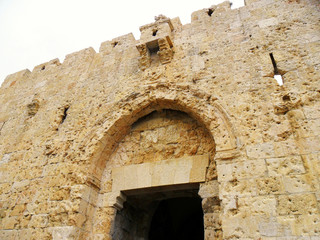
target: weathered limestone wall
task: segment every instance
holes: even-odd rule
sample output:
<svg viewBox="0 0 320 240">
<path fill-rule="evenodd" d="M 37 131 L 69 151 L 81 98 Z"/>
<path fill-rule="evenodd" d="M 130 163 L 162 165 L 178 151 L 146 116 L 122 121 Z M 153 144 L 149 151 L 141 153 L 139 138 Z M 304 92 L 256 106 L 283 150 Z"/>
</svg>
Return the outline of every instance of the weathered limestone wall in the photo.
<svg viewBox="0 0 320 240">
<path fill-rule="evenodd" d="M 204 128 L 198 125 L 196 121 L 184 113 L 170 110 L 163 110 L 160 112 L 154 112 L 137 121 L 132 127 L 129 133 L 122 139 L 114 152 L 110 156 L 106 156 L 107 161 L 102 180 L 103 186 L 101 186 L 100 193 L 111 191 L 112 183 L 111 175 L 113 168 L 129 165 L 160 161 L 175 158 L 180 158 L 184 156 L 203 155 L 210 155 L 212 160 L 211 169 L 211 173 L 215 173 L 214 156 L 214 149 L 215 145 L 213 140 Z M 211 179 L 216 178 L 216 175 L 210 174 Z"/>
<path fill-rule="evenodd" d="M 185 127 L 197 125 L 202 137 L 189 142 L 191 154 L 186 151 L 182 155 L 198 155 L 191 150 L 198 142 L 207 141 L 206 149 L 211 153 L 212 173 L 217 177 L 200 184 L 199 194 L 202 199 L 206 239 L 320 239 L 319 179 L 320 159 L 320 5 L 318 0 L 247 0 L 245 7 L 231 10 L 228 2 L 206 9 L 193 12 L 191 24 L 182 25 L 177 17 L 170 20 L 160 16 L 155 23 L 141 27 L 141 37 L 138 41 L 130 34 L 102 43 L 98 54 L 91 48 L 67 55 L 63 63 L 53 60 L 35 67 L 33 71 L 25 70 L 8 76 L 0 89 L 0 239 L 112 239 L 112 234 L 118 227 L 114 220 L 118 210 L 110 203 L 115 196 L 104 195 L 112 184 L 105 173 L 119 163 L 117 156 L 129 144 L 135 144 L 136 131 L 134 123 L 154 111 L 164 109 L 184 112 L 188 117 Z M 129 159 L 127 164 L 155 161 L 141 151 L 142 147 L 131 155 L 126 152 L 128 158 L 139 155 L 146 158 Z M 273 77 L 275 70 L 270 58 L 271 52 L 276 62 L 278 71 L 283 76 L 284 86 L 279 86 Z M 161 155 L 159 161 L 182 156 Z M 177 132 L 163 136 L 173 137 Z M 185 132 L 183 127 L 177 131 Z"/>
</svg>

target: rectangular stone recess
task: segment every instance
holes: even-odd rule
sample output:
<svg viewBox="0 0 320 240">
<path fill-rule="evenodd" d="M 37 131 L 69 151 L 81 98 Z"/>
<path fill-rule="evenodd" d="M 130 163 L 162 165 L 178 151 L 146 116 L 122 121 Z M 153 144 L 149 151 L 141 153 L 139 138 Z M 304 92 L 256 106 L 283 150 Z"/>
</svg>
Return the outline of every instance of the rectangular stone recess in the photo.
<svg viewBox="0 0 320 240">
<path fill-rule="evenodd" d="M 188 156 L 176 159 L 173 159 L 156 162 L 139 164 L 126 166 L 115 168 L 112 171 L 112 177 L 113 181 L 112 186 L 112 191 L 120 191 L 154 187 L 191 183 L 199 183 L 205 181 L 206 170 L 209 163 L 209 155 L 197 155 L 195 156 Z"/>
</svg>

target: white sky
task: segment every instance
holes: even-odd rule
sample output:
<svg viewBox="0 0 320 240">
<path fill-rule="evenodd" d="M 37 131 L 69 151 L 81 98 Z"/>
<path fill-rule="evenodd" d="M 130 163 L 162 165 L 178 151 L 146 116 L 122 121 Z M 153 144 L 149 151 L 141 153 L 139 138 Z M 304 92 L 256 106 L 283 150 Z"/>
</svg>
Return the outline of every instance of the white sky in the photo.
<svg viewBox="0 0 320 240">
<path fill-rule="evenodd" d="M 58 57 L 62 63 L 65 55 L 89 47 L 93 47 L 98 53 L 101 42 L 107 41 L 125 34 L 132 32 L 137 40 L 140 38 L 139 26 L 154 22 L 154 16 L 161 14 L 171 18 L 180 17 L 181 22 L 184 24 L 191 22 L 191 12 L 212 6 L 224 1 L 223 0 L 115 0 L 5 0 L 0 0 L 0 85 L 7 75 L 27 68 L 31 71 L 35 66 Z M 242 6 L 244 0 L 232 0 L 233 4 L 232 8 Z"/>
</svg>

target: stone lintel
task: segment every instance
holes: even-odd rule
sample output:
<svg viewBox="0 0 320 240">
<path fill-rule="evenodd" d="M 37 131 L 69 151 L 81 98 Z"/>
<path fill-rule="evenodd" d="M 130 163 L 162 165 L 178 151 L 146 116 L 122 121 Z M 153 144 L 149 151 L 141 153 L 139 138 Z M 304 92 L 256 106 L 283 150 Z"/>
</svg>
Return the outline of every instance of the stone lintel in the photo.
<svg viewBox="0 0 320 240">
<path fill-rule="evenodd" d="M 139 164 L 120 167 L 112 169 L 112 177 L 113 181 L 112 190 L 114 192 L 129 190 L 163 186 L 190 183 L 199 183 L 205 181 L 206 172 L 209 162 L 209 155 L 197 155 L 195 156 L 188 156 L 181 158 L 168 160 L 157 162 Z"/>
</svg>

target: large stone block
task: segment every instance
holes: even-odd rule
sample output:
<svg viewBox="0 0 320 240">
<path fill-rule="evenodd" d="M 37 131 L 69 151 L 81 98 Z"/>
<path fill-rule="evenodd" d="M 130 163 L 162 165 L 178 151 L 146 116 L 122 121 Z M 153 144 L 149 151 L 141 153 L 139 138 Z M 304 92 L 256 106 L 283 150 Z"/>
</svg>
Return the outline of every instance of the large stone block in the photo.
<svg viewBox="0 0 320 240">
<path fill-rule="evenodd" d="M 279 194 L 284 193 L 284 190 L 283 181 L 281 177 L 266 177 L 268 178 L 264 178 L 258 179 L 256 180 L 257 188 L 257 193 L 260 195 L 268 195 Z"/>
<path fill-rule="evenodd" d="M 267 167 L 269 176 L 288 175 L 301 174 L 305 173 L 305 169 L 301 156 L 289 156 L 287 157 L 266 159 Z"/>
<path fill-rule="evenodd" d="M 275 155 L 275 151 L 274 146 L 272 142 L 268 142 L 270 143 L 264 143 L 251 146 L 247 146 L 246 149 L 248 158 L 267 158 L 274 157 Z"/>
<path fill-rule="evenodd" d="M 235 179 L 239 179 L 237 180 L 252 178 L 252 177 L 256 178 L 265 176 L 267 171 L 266 164 L 264 159 L 258 159 L 256 160 L 238 161 L 230 164 L 224 163 L 222 162 L 221 164 L 217 165 L 218 179 L 220 182 L 223 181 L 229 181 Z"/>
<path fill-rule="evenodd" d="M 319 190 L 319 186 L 318 182 L 317 177 L 311 174 L 302 174 L 304 175 L 299 175 L 285 176 L 283 180 L 285 190 L 289 193 L 293 193 L 314 192 Z"/>
<path fill-rule="evenodd" d="M 314 194 L 297 194 L 293 195 L 280 195 L 278 198 L 278 206 L 277 211 L 279 215 L 292 215 L 309 213 L 310 214 L 317 214 L 320 212 L 319 211 L 316 198 Z"/>
<path fill-rule="evenodd" d="M 131 165 L 113 169 L 112 174 L 113 183 L 112 190 L 115 191 L 119 191 L 137 189 L 179 184 L 203 182 L 205 181 L 206 172 L 209 162 L 208 155 L 204 155 L 202 156 L 193 156 L 153 163 L 148 163 L 133 165 Z"/>
<path fill-rule="evenodd" d="M 226 196 L 237 196 L 241 197 L 246 196 L 255 196 L 257 193 L 256 187 L 255 180 L 251 179 L 247 180 L 241 180 L 239 181 L 236 179 L 233 180 L 228 182 L 224 182 L 220 183 L 219 194 L 219 195 L 221 199 L 225 197 Z"/>
</svg>

